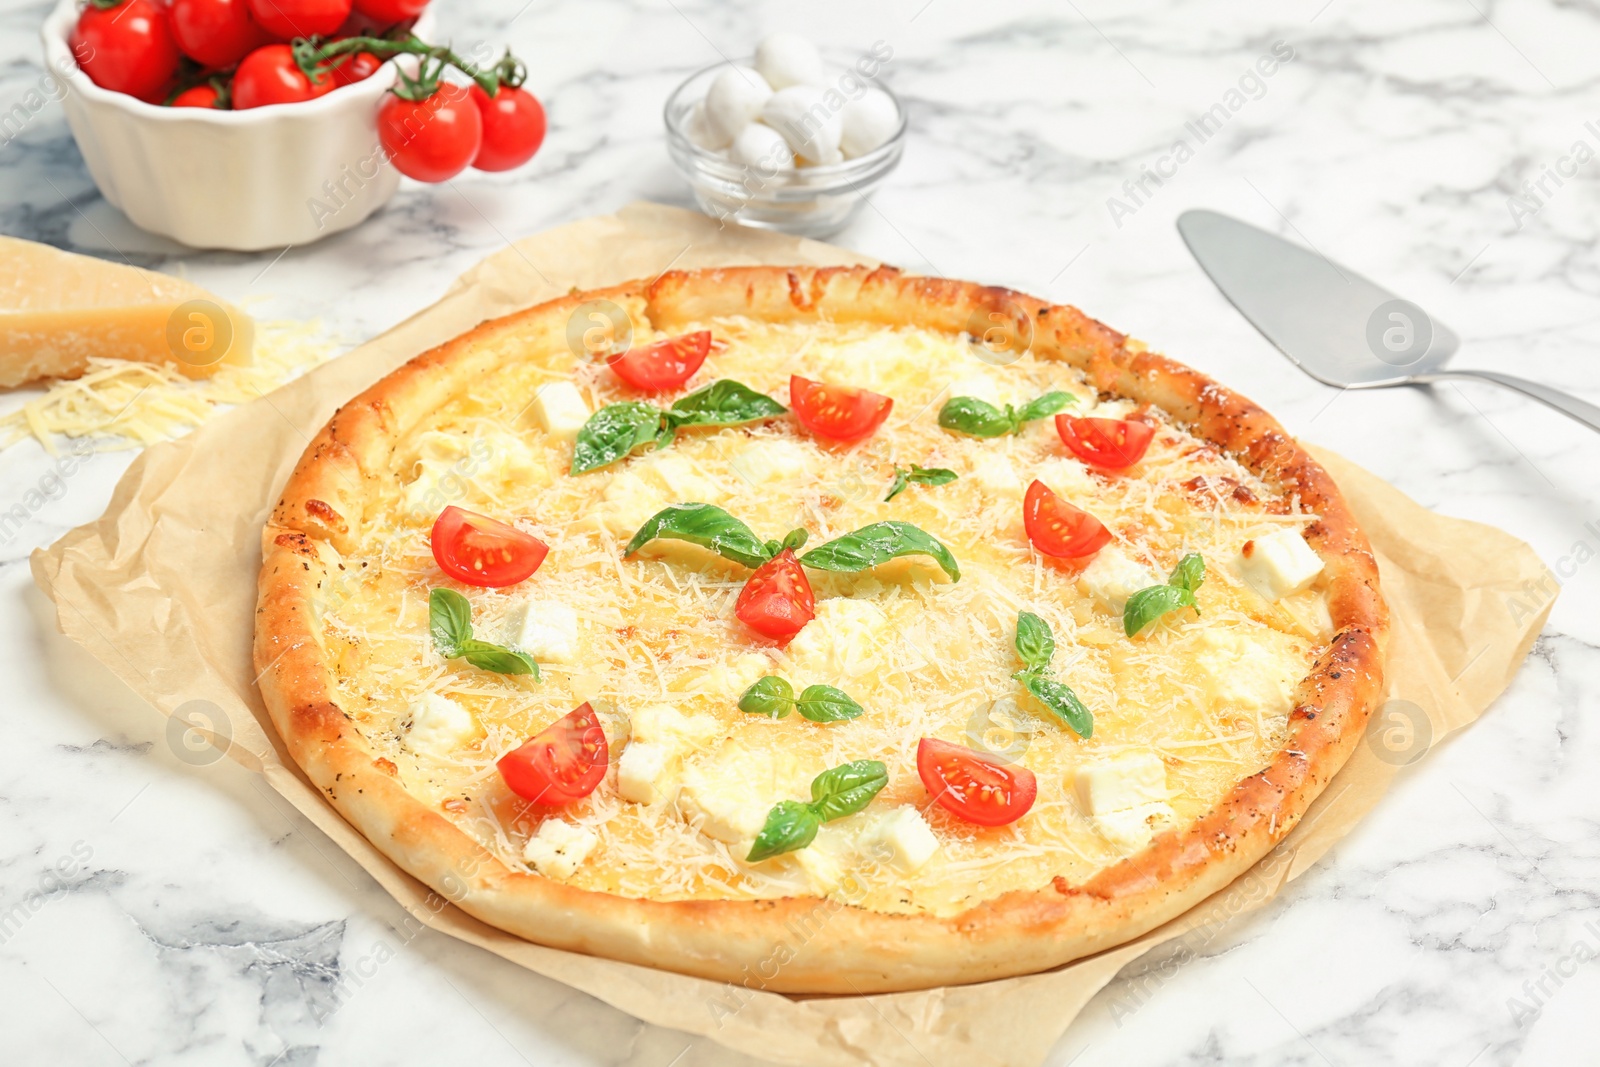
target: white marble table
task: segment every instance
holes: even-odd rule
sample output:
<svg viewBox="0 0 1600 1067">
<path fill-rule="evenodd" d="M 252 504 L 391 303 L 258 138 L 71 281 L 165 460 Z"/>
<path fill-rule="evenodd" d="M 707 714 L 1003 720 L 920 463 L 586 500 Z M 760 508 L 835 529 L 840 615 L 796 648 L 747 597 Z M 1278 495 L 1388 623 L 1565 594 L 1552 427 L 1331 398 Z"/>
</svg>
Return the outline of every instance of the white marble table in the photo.
<svg viewBox="0 0 1600 1067">
<path fill-rule="evenodd" d="M 1296 373 L 1231 310 L 1190 260 L 1172 225 L 1180 210 L 1204 204 L 1294 235 L 1425 305 L 1465 338 L 1460 363 L 1525 373 L 1600 399 L 1599 161 L 1576 162 L 1600 146 L 1596 10 L 1547 2 L 1299 0 L 1272 6 L 1122 2 L 1009 4 L 924 0 L 734 9 L 707 0 L 438 3 L 440 22 L 458 43 L 509 40 L 528 61 L 553 127 L 532 166 L 507 176 L 468 175 L 451 188 L 406 185 L 389 208 L 357 230 L 282 257 L 192 253 L 136 231 L 96 194 L 56 106 L 0 131 L 0 232 L 183 272 L 229 297 L 263 296 L 266 316 L 321 317 L 355 343 L 436 298 L 452 276 L 514 237 L 640 198 L 688 203 L 666 157 L 658 116 L 665 93 L 688 70 L 746 50 L 763 29 L 799 28 L 845 55 L 886 40 L 893 83 L 910 104 L 913 130 L 903 166 L 838 241 L 908 268 L 986 280 L 1069 301 L 1245 390 L 1308 440 L 1340 450 L 1441 512 L 1496 523 L 1530 541 L 1567 580 L 1548 627 L 1515 685 L 1476 726 L 1411 769 L 1368 822 L 1275 901 L 1186 961 L 1144 960 L 1100 995 L 1055 1048 L 1051 1063 L 1474 1064 L 1586 1062 L 1600 1033 L 1600 809 L 1594 687 L 1599 678 L 1600 439 L 1527 401 L 1480 387 L 1341 395 Z M 29 551 L 100 512 L 129 454 L 92 457 L 21 528 L 0 530 L 0 1061 L 84 1064 L 734 1064 L 744 1059 L 707 1041 L 652 1027 L 440 934 L 400 937 L 401 911 L 361 870 L 259 782 L 228 762 L 195 767 L 175 753 L 157 716 L 114 688 L 57 636 L 24 562 Z M 41 76 L 36 30 L 48 5 L 6 0 L 0 13 L 0 113 Z M 1185 125 L 1220 102 L 1279 40 L 1294 56 L 1241 95 L 1220 131 L 1202 142 Z M 49 465 L 35 446 L 0 454 L 0 511 L 29 500 Z M 394 960 L 369 966 L 380 943 L 400 948 Z"/>
</svg>

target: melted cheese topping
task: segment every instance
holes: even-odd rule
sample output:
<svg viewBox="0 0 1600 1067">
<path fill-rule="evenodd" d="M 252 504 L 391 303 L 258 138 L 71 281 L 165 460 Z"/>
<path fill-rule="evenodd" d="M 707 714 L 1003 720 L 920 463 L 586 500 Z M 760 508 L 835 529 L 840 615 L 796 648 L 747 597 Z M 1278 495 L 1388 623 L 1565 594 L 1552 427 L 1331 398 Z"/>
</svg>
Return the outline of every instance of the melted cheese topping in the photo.
<svg viewBox="0 0 1600 1067">
<path fill-rule="evenodd" d="M 387 522 L 342 561 L 320 604 L 325 644 L 348 713 L 409 790 L 514 866 L 522 865 L 546 815 L 507 792 L 494 761 L 586 700 L 606 724 L 613 767 L 593 795 L 558 816 L 596 839 L 579 864 L 544 863 L 545 872 L 583 888 L 664 900 L 831 894 L 880 910 L 950 914 L 1011 890 L 1041 888 L 1060 875 L 1075 883 L 1122 859 L 1127 837 L 1084 809 L 1073 791 L 1077 772 L 1125 753 L 1152 753 L 1166 767 L 1167 804 L 1179 826 L 1209 810 L 1239 779 L 1263 768 L 1283 742 L 1294 688 L 1328 638 L 1323 594 L 1315 588 L 1273 603 L 1231 570 L 1243 543 L 1314 519 L 1220 452 L 1164 420 L 1144 460 L 1126 474 L 1097 474 L 1069 456 L 1047 418 L 1005 439 L 971 439 L 939 429 L 935 416 L 953 384 L 1015 403 L 1058 388 L 1075 394 L 1075 410 L 1117 416 L 1133 409 L 1127 401 L 1101 402 L 1070 366 L 1026 358 L 1002 369 L 978 360 L 965 338 L 918 329 L 825 324 L 777 325 L 733 318 L 680 325 L 673 333 L 708 327 L 722 343 L 690 387 L 729 377 L 786 401 L 790 373 L 872 389 L 895 398 L 891 420 L 869 441 L 844 449 L 810 439 L 790 416 L 752 427 L 682 431 L 669 450 L 635 456 L 603 471 L 569 477 L 571 444 L 548 436 L 530 410 L 542 385 L 571 381 L 592 409 L 629 396 L 605 369 L 561 352 L 523 354 L 451 401 L 396 445 Z M 747 569 L 685 544 L 659 541 L 628 560 L 621 550 L 637 525 L 665 504 L 690 500 L 721 504 L 767 539 L 804 526 L 814 545 L 883 518 L 911 521 L 947 543 L 963 568 L 958 584 L 916 556 L 856 575 L 811 571 L 818 617 L 785 649 L 757 637 L 732 615 Z M 447 583 L 431 560 L 427 529 L 445 502 L 513 521 L 552 546 L 540 571 L 513 590 L 466 589 L 477 634 L 495 640 L 520 626 L 528 600 L 568 604 L 578 621 L 570 656 L 542 664 L 543 682 L 486 673 L 438 656 L 428 635 L 428 588 Z M 1133 640 L 1123 635 L 1116 582 L 1035 553 L 1022 530 L 1021 491 L 1036 476 L 1114 531 L 1118 570 L 1164 578 L 1184 552 L 1202 552 L 1208 565 L 1199 611 L 1167 617 Z M 1038 801 L 1021 821 L 999 829 L 975 827 L 931 804 L 915 770 L 917 743 L 924 736 L 987 747 L 1015 758 L 1038 775 Z M 883 760 L 890 783 L 865 811 L 827 825 L 823 851 L 745 864 L 746 835 L 776 799 L 804 799 L 817 772 L 856 758 Z M 1072 687 L 1094 714 L 1093 739 L 1081 739 L 1018 687 L 1012 637 L 1022 609 L 1044 617 L 1059 642 L 1051 674 Z M 763 673 L 842 687 L 867 710 L 858 720 L 831 724 L 748 715 L 735 707 L 742 689 Z M 633 773 L 653 776 L 643 804 L 618 794 L 616 764 L 629 740 L 630 715 L 661 705 L 676 709 L 691 727 L 632 743 L 662 746 Z M 938 846 L 916 869 L 861 846 L 907 805 L 922 811 Z M 438 733 L 456 744 L 406 744 L 419 702 L 434 693 L 470 712 L 477 729 Z M 954 468 L 962 477 L 943 487 L 913 486 L 886 504 L 893 464 Z"/>
</svg>

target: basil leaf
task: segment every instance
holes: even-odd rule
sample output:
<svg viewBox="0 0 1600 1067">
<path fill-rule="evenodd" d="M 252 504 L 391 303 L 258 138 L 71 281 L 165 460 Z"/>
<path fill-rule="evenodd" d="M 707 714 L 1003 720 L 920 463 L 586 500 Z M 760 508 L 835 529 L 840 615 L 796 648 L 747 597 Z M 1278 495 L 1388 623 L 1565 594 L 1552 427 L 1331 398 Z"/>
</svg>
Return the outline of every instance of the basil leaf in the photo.
<svg viewBox="0 0 1600 1067">
<path fill-rule="evenodd" d="M 943 405 L 938 416 L 938 423 L 943 428 L 979 437 L 988 438 L 1003 436 L 1014 431 L 1018 425 L 1013 413 L 1002 410 L 987 402 L 975 397 L 963 396 L 952 398 Z"/>
<path fill-rule="evenodd" d="M 737 704 L 740 710 L 748 713 L 764 715 L 773 718 L 784 718 L 796 704 L 792 687 L 785 679 L 777 676 L 766 676 L 759 679 L 744 691 Z"/>
<path fill-rule="evenodd" d="M 1063 719 L 1070 728 L 1080 736 L 1087 739 L 1092 735 L 1093 723 L 1092 715 L 1070 687 L 1037 674 L 1024 674 L 1021 680 L 1026 689 L 1052 712 Z"/>
<path fill-rule="evenodd" d="M 1069 686 L 1046 677 L 1045 673 L 1056 648 L 1055 640 L 1048 624 L 1033 612 L 1019 612 L 1015 642 L 1016 651 L 1027 668 L 1013 675 L 1026 690 L 1082 737 L 1087 738 L 1092 734 L 1092 714 Z"/>
<path fill-rule="evenodd" d="M 748 713 L 765 715 L 772 718 L 784 718 L 796 707 L 806 719 L 817 722 L 832 722 L 853 719 L 863 714 L 864 709 L 840 689 L 824 685 L 812 685 L 805 689 L 797 700 L 790 682 L 778 676 L 765 676 L 748 687 L 741 696 L 737 706 Z"/>
<path fill-rule="evenodd" d="M 841 572 L 857 572 L 901 556 L 919 554 L 931 556 L 953 581 L 959 581 L 960 571 L 957 562 L 946 546 L 931 535 L 912 524 L 894 520 L 887 520 L 868 525 L 817 547 L 800 557 L 800 562 L 816 569 Z"/>
<path fill-rule="evenodd" d="M 640 446 L 654 441 L 661 445 L 662 413 L 658 408 L 640 401 L 630 401 L 605 406 L 591 416 L 580 429 L 576 439 L 570 473 L 576 475 L 600 468 L 623 459 Z"/>
<path fill-rule="evenodd" d="M 888 777 L 886 765 L 878 760 L 857 760 L 825 771 L 812 782 L 812 810 L 824 821 L 830 821 L 862 810 L 887 785 Z"/>
<path fill-rule="evenodd" d="M 878 760 L 858 760 L 827 770 L 814 779 L 811 787 L 812 801 L 808 804 L 792 800 L 780 801 L 770 809 L 763 828 L 753 844 L 746 862 L 757 862 L 775 855 L 805 847 L 813 841 L 823 822 L 843 817 L 863 810 L 888 782 L 887 766 Z"/>
<path fill-rule="evenodd" d="M 1051 391 L 1022 406 L 1016 413 L 1016 419 L 1019 425 L 1055 414 L 1067 406 L 1073 399 L 1073 395 L 1060 391 Z"/>
<path fill-rule="evenodd" d="M 814 840 L 823 820 L 810 805 L 792 800 L 783 800 L 770 809 L 764 827 L 755 840 L 745 861 L 752 863 L 807 846 Z"/>
<path fill-rule="evenodd" d="M 719 507 L 702 503 L 681 503 L 672 505 L 655 514 L 642 525 L 630 541 L 624 554 L 631 555 L 648 542 L 657 538 L 681 540 L 707 548 L 726 558 L 753 568 L 765 563 L 774 553 L 747 525 Z"/>
<path fill-rule="evenodd" d="M 636 449 L 653 442 L 657 449 L 668 447 L 680 427 L 698 425 L 727 426 L 751 422 L 785 413 L 787 409 L 770 397 L 733 380 L 719 380 L 678 400 L 665 412 L 643 401 L 629 401 L 604 406 L 587 420 L 576 438 L 570 473 L 575 475 L 603 467 L 625 458 Z"/>
<path fill-rule="evenodd" d="M 1202 556 L 1197 553 L 1190 553 L 1182 557 L 1167 581 L 1169 585 L 1194 593 L 1203 584 L 1205 573 L 1205 564 Z"/>
<path fill-rule="evenodd" d="M 471 665 L 480 669 L 511 675 L 531 674 L 538 680 L 539 672 L 536 662 L 527 654 L 472 638 L 470 601 L 461 593 L 445 588 L 435 588 L 430 591 L 430 629 L 436 650 L 446 658 L 463 658 Z"/>
<path fill-rule="evenodd" d="M 1073 399 L 1072 394 L 1053 390 L 1018 408 L 1008 404 L 1002 409 L 975 397 L 956 397 L 946 402 L 941 409 L 938 419 L 940 427 L 979 437 L 990 438 L 1018 432 L 1025 424 L 1059 412 Z"/>
<path fill-rule="evenodd" d="M 1135 593 L 1127 601 L 1124 611 L 1124 633 L 1130 638 L 1164 615 L 1195 603 L 1194 594 L 1190 590 L 1169 585 L 1148 587 Z"/>
<path fill-rule="evenodd" d="M 1124 629 L 1127 636 L 1131 637 L 1163 615 L 1187 607 L 1198 609 L 1195 593 L 1204 582 L 1205 562 L 1199 553 L 1189 553 L 1181 558 L 1169 577 L 1167 585 L 1151 587 L 1137 592 L 1128 600 L 1124 610 Z"/>
<path fill-rule="evenodd" d="M 959 476 L 955 471 L 944 468 L 925 468 L 913 463 L 908 478 L 911 483 L 932 486 L 940 486 L 957 480 Z"/>
<path fill-rule="evenodd" d="M 954 471 L 942 468 L 925 468 L 913 463 L 908 471 L 895 466 L 894 471 L 894 479 L 890 491 L 884 499 L 887 503 L 911 484 L 918 484 L 932 486 L 940 486 L 956 480 L 958 476 Z"/>
<path fill-rule="evenodd" d="M 803 546 L 809 536 L 808 532 L 802 528 L 798 528 L 791 531 L 781 540 L 768 540 L 765 544 L 769 556 L 775 556 L 786 550 L 792 551 Z"/>
<path fill-rule="evenodd" d="M 673 403 L 666 415 L 671 426 L 706 425 L 726 426 L 743 424 L 784 414 L 788 409 L 772 398 L 734 380 L 722 379 L 683 397 Z"/>
<path fill-rule="evenodd" d="M 797 709 L 803 717 L 813 722 L 832 722 L 849 720 L 859 717 L 865 710 L 842 690 L 826 685 L 817 684 L 809 686 L 801 692 L 797 702 Z"/>
<path fill-rule="evenodd" d="M 430 591 L 429 603 L 430 629 L 436 650 L 444 657 L 451 658 L 458 656 L 460 647 L 471 638 L 472 629 L 470 621 L 471 611 L 470 602 L 462 593 L 446 588 L 435 588 Z"/>
<path fill-rule="evenodd" d="M 1056 647 L 1050 627 L 1038 615 L 1024 611 L 1019 613 L 1016 630 L 1015 645 L 1017 653 L 1030 673 L 1042 671 L 1050 662 Z"/>
<path fill-rule="evenodd" d="M 479 669 L 509 675 L 520 675 L 531 674 L 537 681 L 540 677 L 539 667 L 533 658 L 525 653 L 484 641 L 470 639 L 461 644 L 458 654 L 472 666 Z"/>
<path fill-rule="evenodd" d="M 909 473 L 896 466 L 894 470 L 894 477 L 889 491 L 883 502 L 891 501 L 909 485 Z"/>
</svg>

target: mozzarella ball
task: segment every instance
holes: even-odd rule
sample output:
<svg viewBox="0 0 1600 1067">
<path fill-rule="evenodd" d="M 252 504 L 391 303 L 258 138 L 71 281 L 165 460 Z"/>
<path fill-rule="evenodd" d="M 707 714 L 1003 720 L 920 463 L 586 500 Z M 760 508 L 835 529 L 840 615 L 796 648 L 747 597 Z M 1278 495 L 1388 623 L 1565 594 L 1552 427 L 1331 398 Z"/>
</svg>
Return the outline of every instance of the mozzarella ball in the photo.
<svg viewBox="0 0 1600 1067">
<path fill-rule="evenodd" d="M 900 117 L 894 99 L 881 89 L 870 86 L 860 98 L 848 101 L 841 111 L 842 131 L 840 146 L 845 158 L 853 158 L 867 154 L 887 142 L 898 127 Z"/>
<path fill-rule="evenodd" d="M 684 123 L 684 134 L 691 143 L 706 150 L 715 152 L 727 147 L 731 139 L 721 137 L 713 132 L 707 120 L 704 101 L 699 101 L 694 104 Z"/>
<path fill-rule="evenodd" d="M 811 86 L 793 86 L 776 91 L 766 104 L 761 115 L 762 121 L 780 133 L 801 160 L 814 164 L 833 164 L 841 161 L 840 143 L 842 128 L 841 116 L 828 105 L 821 90 Z"/>
<path fill-rule="evenodd" d="M 704 101 L 706 125 L 713 136 L 722 140 L 716 147 L 724 147 L 760 113 L 764 105 L 772 95 L 772 89 L 758 72 L 747 67 L 731 65 L 719 73 L 712 82 Z"/>
<path fill-rule="evenodd" d="M 758 44 L 755 57 L 755 67 L 775 91 L 799 85 L 821 85 L 824 80 L 822 61 L 818 49 L 807 40 L 795 34 L 780 32 L 769 35 Z"/>
<path fill-rule="evenodd" d="M 734 139 L 728 155 L 732 161 L 752 167 L 760 174 L 771 175 L 782 172 L 789 172 L 795 169 L 794 153 L 786 139 L 774 129 L 760 123 L 751 123 Z"/>
</svg>

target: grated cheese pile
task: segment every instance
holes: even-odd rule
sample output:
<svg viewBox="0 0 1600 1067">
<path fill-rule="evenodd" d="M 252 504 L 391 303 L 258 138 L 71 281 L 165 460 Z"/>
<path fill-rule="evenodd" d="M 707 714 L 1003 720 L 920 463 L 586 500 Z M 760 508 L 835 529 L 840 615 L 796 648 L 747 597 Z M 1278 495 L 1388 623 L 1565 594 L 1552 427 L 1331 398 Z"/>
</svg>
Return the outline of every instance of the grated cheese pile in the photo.
<svg viewBox="0 0 1600 1067">
<path fill-rule="evenodd" d="M 167 365 L 93 357 L 83 377 L 51 382 L 42 394 L 0 418 L 0 450 L 28 437 L 36 438 L 49 453 L 56 454 L 56 437 L 89 438 L 98 452 L 144 447 L 181 436 L 205 422 L 220 408 L 250 402 L 279 387 L 334 355 L 338 347 L 326 337 L 319 322 L 258 322 L 252 364 L 244 365 L 225 364 L 210 378 L 190 380 Z"/>
</svg>

